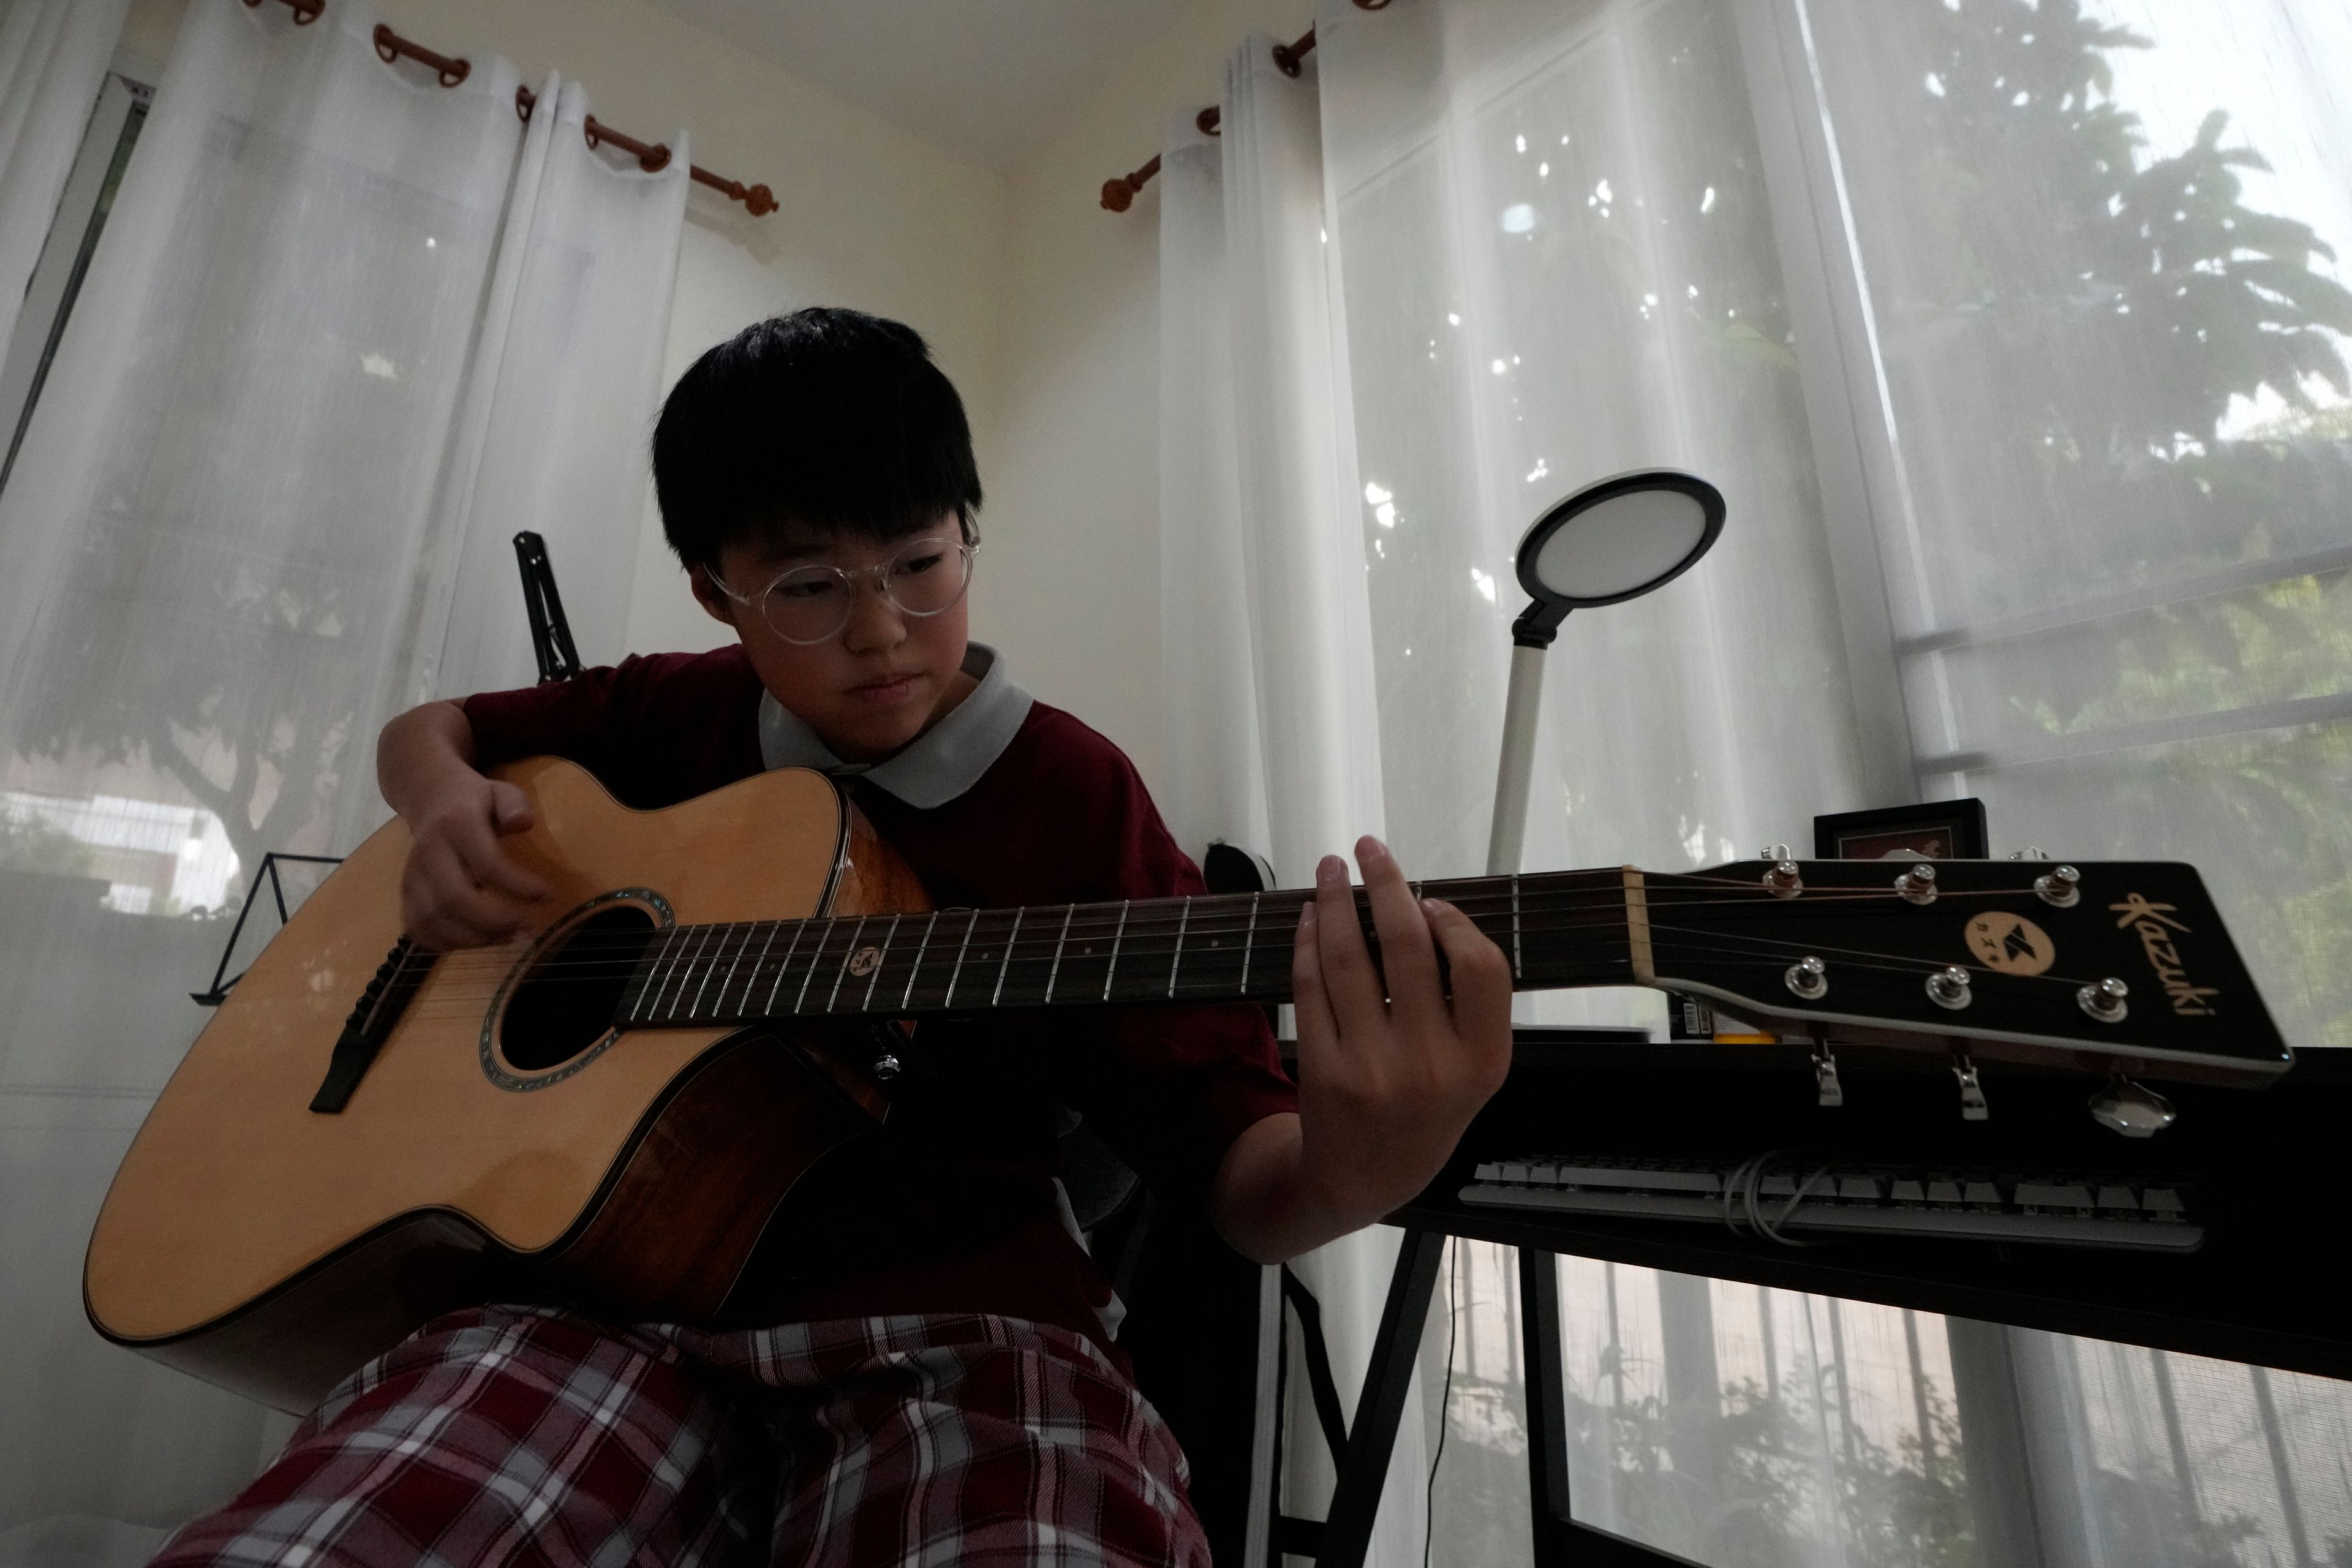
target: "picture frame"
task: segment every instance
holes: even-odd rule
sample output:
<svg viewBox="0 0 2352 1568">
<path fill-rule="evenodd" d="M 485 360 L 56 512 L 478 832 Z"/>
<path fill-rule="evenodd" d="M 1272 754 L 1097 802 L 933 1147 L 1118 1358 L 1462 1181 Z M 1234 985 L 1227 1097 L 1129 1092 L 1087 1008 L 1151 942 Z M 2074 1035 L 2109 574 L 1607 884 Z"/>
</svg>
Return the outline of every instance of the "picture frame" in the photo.
<svg viewBox="0 0 2352 1568">
<path fill-rule="evenodd" d="M 1964 798 L 1815 816 L 1815 859 L 1874 859 L 1916 858 L 1930 859 L 1978 859 L 1989 858 L 1986 812 L 1980 798 Z"/>
</svg>

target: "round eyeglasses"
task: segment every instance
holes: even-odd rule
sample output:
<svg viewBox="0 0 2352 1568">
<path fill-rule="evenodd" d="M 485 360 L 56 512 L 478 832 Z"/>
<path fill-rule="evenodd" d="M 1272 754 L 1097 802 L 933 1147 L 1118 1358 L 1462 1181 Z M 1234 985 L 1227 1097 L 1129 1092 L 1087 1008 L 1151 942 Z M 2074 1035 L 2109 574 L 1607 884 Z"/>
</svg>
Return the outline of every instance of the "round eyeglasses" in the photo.
<svg viewBox="0 0 2352 1568">
<path fill-rule="evenodd" d="M 851 619 L 860 577 L 871 577 L 877 592 L 902 615 L 923 619 L 942 613 L 961 600 L 968 588 L 977 543 L 928 537 L 908 541 L 879 563 L 850 569 L 819 563 L 788 569 L 754 594 L 739 594 L 712 572 L 709 577 L 730 600 L 756 608 L 770 629 L 785 643 L 803 646 L 823 643 L 843 632 Z"/>
</svg>

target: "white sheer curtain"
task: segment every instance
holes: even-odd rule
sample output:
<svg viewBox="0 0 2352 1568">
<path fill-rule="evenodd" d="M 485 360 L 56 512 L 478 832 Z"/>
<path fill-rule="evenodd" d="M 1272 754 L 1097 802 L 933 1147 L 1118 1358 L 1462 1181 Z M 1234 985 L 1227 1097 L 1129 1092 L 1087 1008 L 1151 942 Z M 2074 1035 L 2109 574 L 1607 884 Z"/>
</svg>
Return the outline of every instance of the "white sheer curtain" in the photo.
<svg viewBox="0 0 2352 1568">
<path fill-rule="evenodd" d="M 1229 59 L 1215 138 L 1180 119 L 1164 146 L 1161 198 L 1161 447 L 1163 635 L 1172 779 L 1165 804 L 1175 830 L 1192 849 L 1217 836 L 1267 852 L 1283 884 L 1305 885 L 1322 853 L 1347 852 L 1359 834 L 1384 832 L 1362 546 L 1352 498 L 1357 485 L 1344 346 L 1334 327 L 1336 277 L 1323 218 L 1323 176 L 1314 70 L 1288 79 L 1272 63 L 1272 39 L 1253 36 Z M 1355 1399 L 1396 1247 L 1392 1231 L 1349 1237 L 1294 1264 L 1318 1298 L 1343 1398 Z M 1421 1423 L 1411 1421 L 1398 1446 L 1373 1544 L 1373 1561 L 1402 1565 L 1418 1561 L 1423 1526 Z M 1319 1517 L 1334 1479 L 1328 1456 L 1310 1440 L 1292 1444 L 1286 1510 Z M 1314 1430 L 1302 1377 L 1289 1418 L 1291 1431 Z"/>
<path fill-rule="evenodd" d="M 529 684 L 537 674 L 526 620 L 519 614 L 511 534 L 527 528 L 544 537 L 583 660 L 593 666 L 620 659 L 635 556 L 631 529 L 649 479 L 646 454 L 656 414 L 692 151 L 679 132 L 665 169 L 649 174 L 589 147 L 583 132 L 589 103 L 582 87 L 551 79 L 542 87 L 515 179 L 450 461 L 450 479 L 432 534 L 445 559 L 424 602 L 423 626 L 444 626 L 441 647 L 418 649 L 410 695 L 419 700 Z"/>
<path fill-rule="evenodd" d="M 2049 9 L 2017 0 L 1979 0 L 1961 7 L 1814 3 L 1782 6 L 1781 47 L 1804 90 L 1800 113 L 1833 154 L 1845 201 L 1823 211 L 1825 250 L 1850 270 L 1847 347 L 1879 386 L 1861 422 L 1918 779 L 1929 794 L 1979 794 L 1999 833 L 2078 857 L 2189 859 L 2203 870 L 2287 1037 L 2299 1046 L 2352 1044 L 2352 294 L 2343 286 L 2352 255 L 2352 7 L 2340 0 L 2245 0 L 2221 10 L 2177 0 L 2114 0 Z"/>
<path fill-rule="evenodd" d="M 1623 16 L 1592 5 L 1402 4 L 1375 16 L 1329 5 L 1318 19 L 1336 239 L 1342 249 L 1354 389 L 1390 819 L 1401 850 L 1435 874 L 1482 870 L 1512 618 L 1525 605 L 1512 574 L 1516 541 L 1546 506 L 1587 482 L 1639 465 L 1687 467 L 1724 489 L 1732 520 L 1704 567 L 1638 604 L 1570 616 L 1552 653 L 1525 864 L 1696 867 L 1807 836 L 1812 813 L 1864 804 L 1844 654 L 1806 425 L 1730 12 L 1717 5 L 1670 4 Z M 1633 994 L 1545 1000 L 1537 1014 L 1568 1018 L 1656 1005 Z"/>
<path fill-rule="evenodd" d="M 1702 864 L 1806 833 L 1813 813 L 1957 792 L 1986 796 L 1998 847 L 2197 860 L 2215 885 L 2291 1038 L 2306 1047 L 2347 1037 L 2351 671 L 2343 637 L 2351 305 L 2335 258 L 2351 240 L 2342 88 L 2352 28 L 2342 4 L 2209 7 L 2155 0 L 1787 0 L 1734 8 L 1692 0 L 1400 0 L 1374 16 L 1327 0 L 1318 17 L 1326 143 L 1360 451 L 1388 819 L 1399 847 L 1436 872 L 1475 868 L 1501 706 L 1512 542 L 1546 502 L 1592 477 L 1653 460 L 1689 466 L 1724 487 L 1732 516 L 1710 562 L 1650 601 L 1571 618 L 1554 653 L 1528 863 Z M 1576 1515 L 1705 1563 L 2316 1563 L 2352 1549 L 2352 1502 L 2339 1461 L 2352 1402 L 2325 1380 L 1567 1259 L 1561 1264 Z M 1512 1258 L 1474 1247 L 1455 1296 L 1454 1389 L 1435 1511 L 1439 1552 L 1459 1562 L 1523 1561 L 1526 1483 Z"/>
<path fill-rule="evenodd" d="M 297 28 L 284 7 L 194 0 L 0 505 L 0 1563 L 137 1560 L 168 1526 L 227 1496 L 263 1460 L 283 1425 L 257 1409 L 101 1342 L 82 1320 L 79 1263 L 103 1187 L 149 1101 L 205 1017 L 186 997 L 209 976 L 247 879 L 268 849 L 340 854 L 377 821 L 371 742 L 391 708 L 444 679 L 528 679 L 500 623 L 521 619 L 504 537 L 525 524 L 547 531 L 580 613 L 583 644 L 613 646 L 625 591 L 597 574 L 632 558 L 646 479 L 641 452 L 666 322 L 686 163 L 656 176 L 606 165 L 578 141 L 578 95 L 547 82 L 527 160 L 511 66 L 481 58 L 458 89 L 375 57 L 365 0 L 338 0 L 317 24 Z M 563 481 L 518 500 L 537 472 Z"/>
<path fill-rule="evenodd" d="M 128 11 L 128 0 L 15 0 L 0 13 L 0 363 L 5 363 L 14 324 Z"/>
</svg>

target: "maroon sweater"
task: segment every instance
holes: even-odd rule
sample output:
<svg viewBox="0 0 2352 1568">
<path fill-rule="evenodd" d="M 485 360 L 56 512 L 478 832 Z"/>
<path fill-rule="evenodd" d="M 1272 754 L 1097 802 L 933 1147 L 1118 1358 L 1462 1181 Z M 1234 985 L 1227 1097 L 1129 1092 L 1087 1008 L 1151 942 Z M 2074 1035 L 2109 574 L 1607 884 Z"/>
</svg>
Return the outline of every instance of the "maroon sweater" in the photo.
<svg viewBox="0 0 2352 1568">
<path fill-rule="evenodd" d="M 1002 1016 L 951 1028 L 926 1024 L 927 1058 L 945 1065 L 918 1084 L 910 1073 L 881 1132 L 831 1158 L 801 1184 L 756 1256 L 739 1296 L 753 1317 L 782 1321 L 902 1312 L 987 1311 L 1055 1324 L 1107 1342 L 1097 1310 L 1109 1288 L 1060 1223 L 1051 1182 L 1057 1166 L 1056 1104 L 1076 1109 L 1167 1201 L 1199 1201 L 1232 1139 L 1259 1118 L 1297 1108 L 1262 1011 L 1236 1006 L 1078 1016 Z M 921 879 L 936 906 L 994 907 L 1152 898 L 1204 891 L 1198 869 L 1171 839 L 1131 763 L 1111 742 L 1067 713 L 1036 702 L 1012 742 L 966 793 L 933 809 L 917 809 L 863 779 L 846 781 L 849 795 Z M 625 804 L 646 810 L 674 804 L 764 770 L 756 725 L 762 684 L 738 646 L 707 654 L 635 657 L 556 685 L 476 696 L 465 702 L 481 766 L 543 752 L 586 766 Z"/>
</svg>

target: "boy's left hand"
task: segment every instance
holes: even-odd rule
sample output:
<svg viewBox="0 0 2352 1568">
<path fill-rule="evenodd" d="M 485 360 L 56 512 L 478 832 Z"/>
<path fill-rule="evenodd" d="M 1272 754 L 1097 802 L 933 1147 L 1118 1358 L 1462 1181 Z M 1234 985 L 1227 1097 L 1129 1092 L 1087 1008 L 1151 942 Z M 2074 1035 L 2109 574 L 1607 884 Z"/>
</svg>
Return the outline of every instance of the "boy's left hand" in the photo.
<svg viewBox="0 0 2352 1568">
<path fill-rule="evenodd" d="M 1318 868 L 1316 896 L 1302 910 L 1294 952 L 1293 984 L 1298 1047 L 1299 1110 L 1297 1118 L 1271 1117 L 1245 1131 L 1223 1162 L 1214 1202 L 1219 1226 L 1238 1250 L 1272 1262 L 1374 1222 L 1421 1191 L 1445 1163 L 1471 1119 L 1502 1083 L 1511 1055 L 1511 974 L 1504 954 L 1460 910 L 1436 900 L 1416 900 L 1387 847 L 1369 836 L 1356 845 L 1381 954 L 1376 966 L 1360 925 L 1345 862 L 1328 856 Z"/>
</svg>

